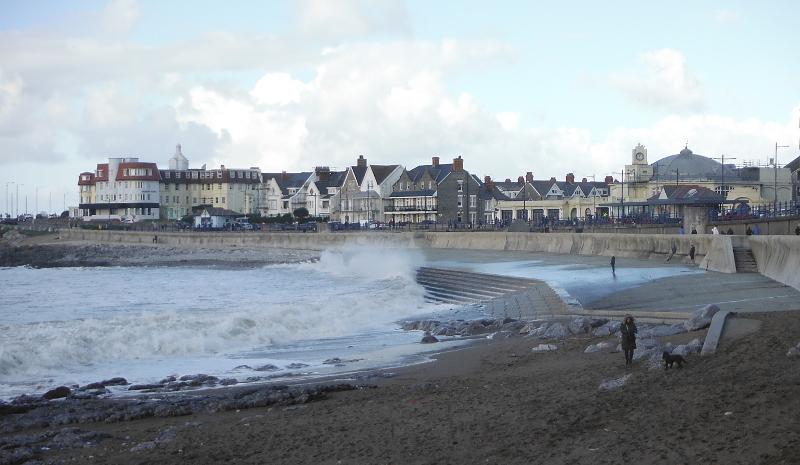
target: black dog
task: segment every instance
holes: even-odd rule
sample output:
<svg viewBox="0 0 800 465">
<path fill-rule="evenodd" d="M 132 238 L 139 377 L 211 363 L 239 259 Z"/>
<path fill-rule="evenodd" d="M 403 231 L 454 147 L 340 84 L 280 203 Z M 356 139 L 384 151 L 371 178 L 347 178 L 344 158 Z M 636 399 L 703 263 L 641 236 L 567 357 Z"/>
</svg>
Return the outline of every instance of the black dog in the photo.
<svg viewBox="0 0 800 465">
<path fill-rule="evenodd" d="M 682 364 L 686 362 L 684 358 L 680 355 L 671 355 L 668 351 L 664 351 L 662 355 L 664 362 L 665 366 L 665 370 L 672 367 L 674 363 L 677 363 L 679 369 L 682 369 Z"/>
</svg>

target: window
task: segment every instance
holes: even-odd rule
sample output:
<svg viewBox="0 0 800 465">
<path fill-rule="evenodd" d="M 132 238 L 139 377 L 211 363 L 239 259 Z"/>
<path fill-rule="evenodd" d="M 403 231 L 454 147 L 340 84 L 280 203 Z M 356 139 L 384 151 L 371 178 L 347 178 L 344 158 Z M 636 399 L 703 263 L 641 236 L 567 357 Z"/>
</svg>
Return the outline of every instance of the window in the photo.
<svg viewBox="0 0 800 465">
<path fill-rule="evenodd" d="M 176 179 L 180 179 L 181 177 L 181 172 L 176 172 Z"/>
<path fill-rule="evenodd" d="M 474 208 L 477 204 L 477 196 L 475 195 L 471 195 L 470 198 L 470 207 Z"/>
<path fill-rule="evenodd" d="M 219 197 L 216 197 L 214 203 L 219 203 Z"/>
<path fill-rule="evenodd" d="M 147 175 L 150 176 L 152 175 L 152 169 L 147 169 Z"/>
<path fill-rule="evenodd" d="M 226 202 L 226 198 L 224 197 L 222 197 L 222 202 L 220 203 L 225 204 Z"/>
<path fill-rule="evenodd" d="M 192 203 L 197 204 L 197 198 L 193 197 L 193 199 Z"/>
<path fill-rule="evenodd" d="M 179 187 L 180 186 L 177 182 L 175 185 L 175 189 L 176 191 L 180 190 Z"/>
<path fill-rule="evenodd" d="M 463 192 L 463 180 L 459 180 L 457 181 L 458 185 L 458 192 Z"/>
<path fill-rule="evenodd" d="M 219 183 L 218 185 L 218 189 L 221 190 L 222 190 L 222 183 Z"/>
<path fill-rule="evenodd" d="M 167 179 L 171 178 L 170 177 L 170 173 L 169 171 L 165 171 L 164 173 L 164 177 Z"/>
<path fill-rule="evenodd" d="M 457 197 L 457 205 L 459 208 L 463 207 L 463 197 L 464 196 L 460 195 L 458 196 Z"/>
<path fill-rule="evenodd" d="M 170 186 L 169 188 L 170 184 L 169 183 L 165 183 L 165 190 L 168 191 L 170 190 Z"/>
</svg>

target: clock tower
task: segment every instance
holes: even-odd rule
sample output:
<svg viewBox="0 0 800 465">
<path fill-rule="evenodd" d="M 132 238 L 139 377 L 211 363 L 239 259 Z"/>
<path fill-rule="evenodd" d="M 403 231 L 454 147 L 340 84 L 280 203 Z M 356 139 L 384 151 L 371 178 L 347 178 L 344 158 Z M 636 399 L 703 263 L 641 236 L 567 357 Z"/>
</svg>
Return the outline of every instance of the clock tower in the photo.
<svg viewBox="0 0 800 465">
<path fill-rule="evenodd" d="M 653 168 L 648 164 L 647 157 L 647 149 L 642 144 L 638 144 L 632 151 L 632 164 L 626 167 L 626 174 L 628 174 L 630 182 L 648 182 L 653 175 Z"/>
</svg>

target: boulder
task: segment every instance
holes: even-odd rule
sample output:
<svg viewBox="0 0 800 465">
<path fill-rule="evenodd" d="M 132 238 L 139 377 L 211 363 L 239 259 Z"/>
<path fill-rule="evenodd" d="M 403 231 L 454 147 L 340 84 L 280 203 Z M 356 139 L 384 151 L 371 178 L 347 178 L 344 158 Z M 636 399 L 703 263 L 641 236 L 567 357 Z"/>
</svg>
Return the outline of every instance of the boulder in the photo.
<svg viewBox="0 0 800 465">
<path fill-rule="evenodd" d="M 61 386 L 46 392 L 42 397 L 49 400 L 60 398 L 65 398 L 70 395 L 71 391 L 67 386 Z"/>
<path fill-rule="evenodd" d="M 594 353 L 598 352 L 602 350 L 602 348 L 597 345 L 590 345 L 585 349 L 584 353 Z"/>
<path fill-rule="evenodd" d="M 787 353 L 787 357 L 792 358 L 800 358 L 800 349 L 797 348 L 799 347 L 795 347 L 790 349 Z"/>
<path fill-rule="evenodd" d="M 588 318 L 578 318 L 569 323 L 567 326 L 571 334 L 580 334 L 585 333 L 591 330 L 591 326 Z"/>
<path fill-rule="evenodd" d="M 597 344 L 597 346 L 602 350 L 611 349 L 614 345 L 613 343 L 606 341 L 604 341 Z"/>
<path fill-rule="evenodd" d="M 654 327 L 653 329 L 649 331 L 649 337 L 654 338 L 669 336 L 683 333 L 687 332 L 686 328 L 681 324 L 674 325 L 663 325 Z"/>
<path fill-rule="evenodd" d="M 693 316 L 688 319 L 684 322 L 684 326 L 687 331 L 694 331 L 705 328 L 709 326 L 714 315 L 721 310 L 716 304 L 711 304 L 701 308 L 694 312 Z"/>
<path fill-rule="evenodd" d="M 606 337 L 611 335 L 612 333 L 611 328 L 607 326 L 601 326 L 601 327 L 594 329 L 592 332 L 593 335 L 599 337 Z"/>
<path fill-rule="evenodd" d="M 560 323 L 554 323 L 545 331 L 543 335 L 548 338 L 550 338 L 562 340 L 568 338 L 572 334 L 567 326 Z"/>
<path fill-rule="evenodd" d="M 484 326 L 480 321 L 476 321 L 468 324 L 465 330 L 467 334 L 475 335 L 479 335 L 488 333 L 489 331 L 486 326 Z"/>
<path fill-rule="evenodd" d="M 545 334 L 548 330 L 553 324 L 549 322 L 545 322 L 540 326 L 530 333 L 531 335 L 536 336 L 544 336 Z"/>
<path fill-rule="evenodd" d="M 420 343 L 425 344 L 432 343 L 436 343 L 440 341 L 434 336 L 429 334 L 430 335 L 426 335 L 421 339 Z"/>
<path fill-rule="evenodd" d="M 593 318 L 588 320 L 589 324 L 592 328 L 597 328 L 607 324 L 610 321 L 606 318 Z"/>
</svg>

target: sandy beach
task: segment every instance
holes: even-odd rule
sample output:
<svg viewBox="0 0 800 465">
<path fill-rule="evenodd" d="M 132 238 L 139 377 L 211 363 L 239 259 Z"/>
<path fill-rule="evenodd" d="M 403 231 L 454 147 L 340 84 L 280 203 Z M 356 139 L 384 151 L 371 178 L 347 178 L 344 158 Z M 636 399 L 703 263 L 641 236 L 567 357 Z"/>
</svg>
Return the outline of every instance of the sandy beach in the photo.
<svg viewBox="0 0 800 465">
<path fill-rule="evenodd" d="M 1 463 L 90 463 L 107 464 L 240 463 L 398 464 L 501 463 L 586 464 L 800 463 L 798 416 L 800 409 L 800 360 L 787 357 L 787 351 L 800 342 L 800 310 L 746 314 L 746 320 L 761 321 L 761 330 L 726 336 L 714 356 L 689 355 L 685 368 L 666 370 L 641 359 L 626 367 L 623 354 L 612 349 L 590 354 L 583 353 L 588 345 L 608 340 L 616 348 L 617 336 L 602 338 L 578 337 L 562 341 L 543 340 L 532 336 L 498 340 L 479 340 L 467 346 L 443 351 L 429 363 L 391 370 L 394 376 L 363 381 L 340 380 L 354 385 L 369 384 L 373 388 L 331 392 L 317 400 L 300 403 L 109 423 L 83 423 L 0 434 Z M 73 436 L 96 432 L 90 446 L 59 450 L 58 441 L 35 451 L 35 457 L 14 457 L 15 444 L 25 443 L 20 436 L 47 435 L 55 437 L 67 427 Z M 658 338 L 661 343 L 683 344 L 705 337 L 705 330 Z M 602 381 L 627 377 L 625 385 L 612 389 L 599 389 Z M 539 343 L 554 343 L 558 349 L 544 353 L 531 352 Z M 232 394 L 244 388 L 232 386 L 224 391 Z M 13 414 L 4 414 L 0 421 L 13 421 Z"/>
</svg>

